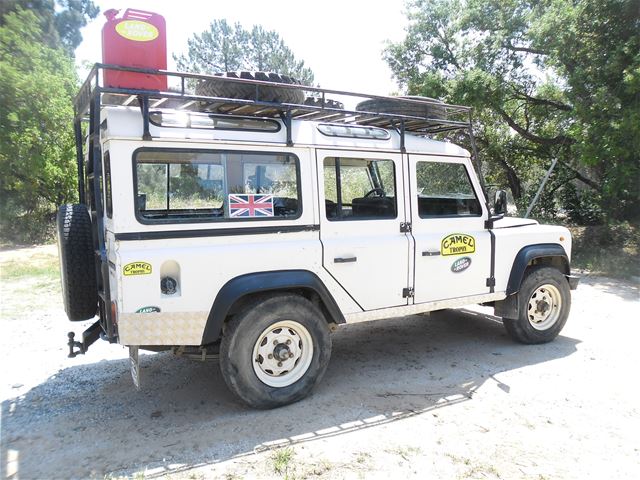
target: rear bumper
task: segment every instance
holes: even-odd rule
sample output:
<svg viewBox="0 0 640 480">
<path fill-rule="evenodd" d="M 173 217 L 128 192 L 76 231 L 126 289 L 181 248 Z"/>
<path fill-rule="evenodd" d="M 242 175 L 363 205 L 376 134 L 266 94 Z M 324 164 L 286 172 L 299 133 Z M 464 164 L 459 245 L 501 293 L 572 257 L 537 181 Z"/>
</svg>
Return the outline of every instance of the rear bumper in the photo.
<svg viewBox="0 0 640 480">
<path fill-rule="evenodd" d="M 580 277 L 576 275 L 565 275 L 569 283 L 570 289 L 574 291 L 577 287 L 580 280 Z"/>
</svg>

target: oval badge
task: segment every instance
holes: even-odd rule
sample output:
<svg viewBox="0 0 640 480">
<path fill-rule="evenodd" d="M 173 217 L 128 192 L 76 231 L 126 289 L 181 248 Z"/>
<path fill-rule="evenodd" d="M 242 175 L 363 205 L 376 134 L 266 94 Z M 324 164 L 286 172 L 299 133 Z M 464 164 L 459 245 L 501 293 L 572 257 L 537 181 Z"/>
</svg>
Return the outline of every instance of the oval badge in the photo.
<svg viewBox="0 0 640 480">
<path fill-rule="evenodd" d="M 467 269 L 471 265 L 471 261 L 472 261 L 470 257 L 463 257 L 454 261 L 451 267 L 451 271 L 454 273 L 459 273 Z"/>
<path fill-rule="evenodd" d="M 142 307 L 135 311 L 137 312 L 134 313 L 156 313 L 161 311 L 161 309 L 159 307 L 155 306 L 145 306 L 147 307 Z"/>
<path fill-rule="evenodd" d="M 473 236 L 459 233 L 454 233 L 443 238 L 441 244 L 441 254 L 444 256 L 469 254 L 475 252 L 475 240 Z"/>
<path fill-rule="evenodd" d="M 127 264 L 123 268 L 123 274 L 126 276 L 152 274 L 152 267 L 150 263 L 146 262 L 132 262 Z"/>
<path fill-rule="evenodd" d="M 159 32 L 157 28 L 149 23 L 137 20 L 124 20 L 117 24 L 115 28 L 116 32 L 121 36 L 129 40 L 143 42 L 151 41 L 157 38 L 159 34 Z"/>
</svg>

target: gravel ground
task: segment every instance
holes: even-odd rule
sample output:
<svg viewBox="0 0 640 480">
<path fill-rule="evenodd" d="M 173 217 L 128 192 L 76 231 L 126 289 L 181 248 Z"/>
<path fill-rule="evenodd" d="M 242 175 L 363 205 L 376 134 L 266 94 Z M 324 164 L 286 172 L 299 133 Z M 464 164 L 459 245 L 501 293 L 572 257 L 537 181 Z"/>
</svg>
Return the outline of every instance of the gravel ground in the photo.
<svg viewBox="0 0 640 480">
<path fill-rule="evenodd" d="M 640 403 L 637 399 L 640 358 L 640 300 L 638 284 L 587 275 L 573 295 L 573 309 L 567 326 L 556 341 L 542 346 L 521 346 L 508 339 L 499 320 L 486 308 L 462 309 L 347 326 L 333 334 L 333 355 L 327 374 L 312 396 L 294 405 L 270 411 L 254 411 L 238 403 L 226 389 L 216 362 L 197 362 L 162 353 L 141 356 L 142 390 L 133 389 L 125 348 L 96 342 L 86 356 L 66 359 L 66 331 L 80 332 L 84 325 L 68 323 L 61 308 L 57 282 L 26 279 L 3 283 L 0 347 L 2 401 L 0 468 L 1 478 L 154 478 L 164 476 L 177 479 L 224 478 L 523 478 L 527 479 L 588 478 L 640 479 Z M 0 262 L 32 255 L 56 255 L 52 246 L 29 250 L 0 252 Z"/>
</svg>

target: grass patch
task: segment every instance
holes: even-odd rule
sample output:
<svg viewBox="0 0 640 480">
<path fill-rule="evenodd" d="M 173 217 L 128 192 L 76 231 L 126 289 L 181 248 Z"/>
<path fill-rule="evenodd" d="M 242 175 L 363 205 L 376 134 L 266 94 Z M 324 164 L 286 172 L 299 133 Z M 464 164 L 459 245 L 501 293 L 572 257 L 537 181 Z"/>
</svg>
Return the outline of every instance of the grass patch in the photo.
<svg viewBox="0 0 640 480">
<path fill-rule="evenodd" d="M 292 467 L 292 461 L 294 456 L 294 452 L 293 448 L 288 447 L 276 450 L 271 456 L 273 471 L 278 474 L 287 476 Z"/>
<path fill-rule="evenodd" d="M 39 247 L 8 250 L 0 252 L 0 298 L 2 298 L 1 313 L 3 318 L 20 318 L 27 317 L 36 311 L 47 310 L 61 306 L 59 266 L 57 255 L 57 249 L 53 244 Z"/>
<path fill-rule="evenodd" d="M 59 279 L 59 264 L 56 256 L 45 254 L 37 254 L 22 260 L 9 260 L 0 263 L 0 277 L 3 280 L 21 280 L 29 277 L 33 278 L 35 277 L 43 279 Z"/>
</svg>

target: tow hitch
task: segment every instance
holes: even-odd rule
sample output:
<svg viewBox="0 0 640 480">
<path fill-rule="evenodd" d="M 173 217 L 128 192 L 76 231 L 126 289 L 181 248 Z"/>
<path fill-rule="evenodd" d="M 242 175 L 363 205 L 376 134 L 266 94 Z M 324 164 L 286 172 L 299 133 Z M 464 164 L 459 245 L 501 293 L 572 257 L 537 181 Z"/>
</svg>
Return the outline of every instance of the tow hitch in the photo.
<svg viewBox="0 0 640 480">
<path fill-rule="evenodd" d="M 67 344 L 69 348 L 68 358 L 73 358 L 80 354 L 85 354 L 90 346 L 99 338 L 102 330 L 99 320 L 97 321 L 84 331 L 82 335 L 82 342 L 75 341 L 75 332 L 68 332 L 68 340 Z M 77 346 L 78 350 L 74 350 Z"/>
</svg>

